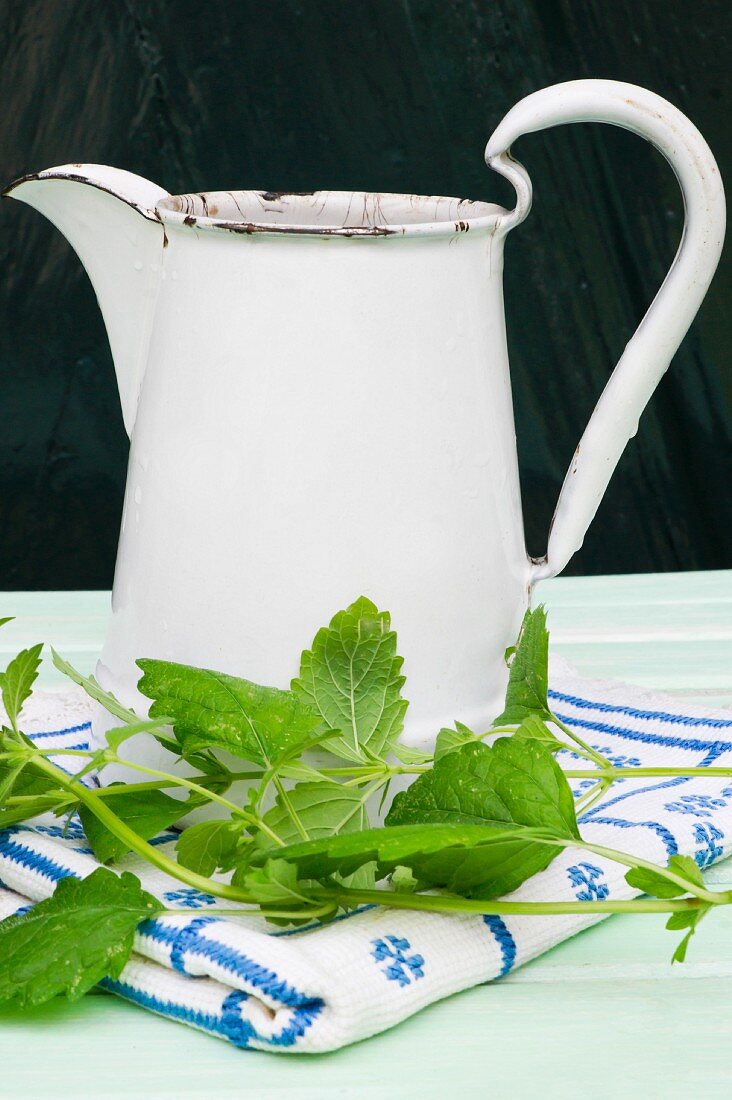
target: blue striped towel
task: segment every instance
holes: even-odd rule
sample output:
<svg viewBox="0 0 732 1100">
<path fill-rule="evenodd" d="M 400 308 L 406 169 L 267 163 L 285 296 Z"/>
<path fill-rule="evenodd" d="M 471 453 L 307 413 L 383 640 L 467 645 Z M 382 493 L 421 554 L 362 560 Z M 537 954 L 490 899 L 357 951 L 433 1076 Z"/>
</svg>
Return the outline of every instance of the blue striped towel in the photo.
<svg viewBox="0 0 732 1100">
<path fill-rule="evenodd" d="M 388 1028 L 432 1002 L 469 987 L 502 976 L 599 919 L 587 916 L 519 917 L 454 917 L 370 907 L 328 924 L 294 931 L 274 929 L 260 918 L 217 917 L 218 902 L 213 896 L 187 888 L 129 855 L 121 866 L 137 874 L 147 889 L 186 915 L 148 920 L 137 929 L 134 952 L 119 980 L 104 982 L 107 989 L 151 1011 L 208 1032 L 242 1048 L 297 1053 L 330 1051 Z M 620 683 L 582 681 L 564 667 L 553 668 L 551 702 L 557 714 L 619 766 L 732 766 L 732 712 L 688 706 Z M 591 842 L 622 848 L 662 864 L 676 852 L 692 855 L 701 868 L 732 852 L 732 780 L 703 778 L 621 782 L 582 819 L 582 832 Z M 0 831 L 0 919 L 51 894 L 61 877 L 89 875 L 97 865 L 78 822 L 64 828 L 54 821 Z M 579 850 L 568 850 L 512 896 L 524 900 L 588 900 L 632 897 L 621 866 Z M 44 747 L 85 745 L 90 726 L 82 716 L 70 722 L 65 706 L 57 697 L 54 726 L 32 706 L 48 712 L 50 692 L 32 699 L 25 727 Z M 176 837 L 171 831 L 154 841 L 173 856 Z M 574 768 L 585 766 L 568 749 L 558 756 Z M 575 793 L 580 794 L 591 781 L 574 781 Z"/>
</svg>

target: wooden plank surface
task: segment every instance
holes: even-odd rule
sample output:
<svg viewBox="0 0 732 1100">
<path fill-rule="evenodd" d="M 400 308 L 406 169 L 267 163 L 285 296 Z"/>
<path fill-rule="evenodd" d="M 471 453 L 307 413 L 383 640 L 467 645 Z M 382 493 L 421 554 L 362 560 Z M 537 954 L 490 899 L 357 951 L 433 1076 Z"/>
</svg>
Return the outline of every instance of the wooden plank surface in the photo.
<svg viewBox="0 0 732 1100">
<path fill-rule="evenodd" d="M 108 995 L 95 995 L 74 1006 L 55 1004 L 26 1014 L 0 1012 L 0 1096 L 3 1100 L 86 1097 L 174 1100 L 204 1096 L 213 1098 L 296 1096 L 302 1100 L 327 1096 L 396 1098 L 491 1097 L 501 1100 L 586 1094 L 594 1098 L 679 1097 L 693 1090 L 698 1097 L 726 1092 L 732 1027 L 732 912 L 724 911 L 709 919 L 683 968 L 668 965 L 673 944 L 661 917 L 614 917 L 500 981 L 450 998 L 385 1034 L 331 1055 L 292 1057 L 237 1051 L 214 1039 L 151 1016 Z M 544 583 L 538 597 L 549 605 L 553 647 L 587 675 L 610 675 L 722 703 L 732 703 L 732 572 L 701 574 L 564 579 Z M 1 631 L 0 661 L 19 645 L 47 639 L 87 671 L 91 671 L 100 646 L 109 605 L 109 593 L 7 593 L 0 600 L 0 614 L 17 614 L 20 620 Z M 708 872 L 713 881 L 732 889 L 732 860 Z M 57 684 L 52 670 L 45 669 L 43 686 Z"/>
</svg>

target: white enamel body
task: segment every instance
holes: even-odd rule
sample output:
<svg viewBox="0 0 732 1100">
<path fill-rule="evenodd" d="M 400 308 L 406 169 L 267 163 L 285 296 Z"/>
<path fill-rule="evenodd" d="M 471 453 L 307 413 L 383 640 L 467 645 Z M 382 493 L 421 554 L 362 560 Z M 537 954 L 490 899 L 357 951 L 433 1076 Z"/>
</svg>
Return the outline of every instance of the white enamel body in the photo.
<svg viewBox="0 0 732 1100">
<path fill-rule="evenodd" d="M 487 163 L 515 183 L 518 199 L 515 211 L 460 200 L 320 192 L 307 196 L 238 192 L 172 197 L 155 185 L 115 169 L 89 165 L 62 166 L 18 182 L 7 190 L 45 213 L 73 243 L 96 288 L 108 327 L 131 449 L 110 627 L 98 671 L 102 684 L 141 710 L 135 658 L 151 656 L 220 669 L 266 684 L 286 686 L 297 671 L 300 652 L 333 613 L 364 593 L 392 613 L 407 674 L 407 742 L 424 745 L 456 718 L 480 730 L 498 713 L 505 685 L 504 651 L 514 640 L 534 582 L 561 570 L 581 542 L 624 446 L 703 298 L 719 258 L 724 230 L 724 194 L 715 161 L 699 132 L 675 108 L 648 91 L 609 81 L 575 81 L 533 94 L 510 111 L 487 145 Z M 565 480 L 544 560 L 529 562 L 524 545 L 502 298 L 504 237 L 530 211 L 531 182 L 507 148 L 521 133 L 584 119 L 614 122 L 650 139 L 673 165 L 683 191 L 687 217 L 684 238 L 667 280 L 629 345 L 598 404 Z M 154 758 L 151 739 L 142 739 L 137 758 Z"/>
<path fill-rule="evenodd" d="M 515 636 L 527 599 L 529 565 L 525 557 L 501 293 L 502 246 L 488 231 L 416 238 L 251 237 L 170 227 L 149 355 L 132 442 L 110 630 L 102 658 L 101 679 L 128 699 L 138 675 L 133 658 L 148 655 L 221 669 L 267 684 L 286 686 L 298 669 L 300 652 L 333 613 L 363 593 L 391 611 L 406 659 L 412 735 L 422 740 L 456 717 L 479 723 L 489 719 L 505 684 L 501 653 Z"/>
</svg>

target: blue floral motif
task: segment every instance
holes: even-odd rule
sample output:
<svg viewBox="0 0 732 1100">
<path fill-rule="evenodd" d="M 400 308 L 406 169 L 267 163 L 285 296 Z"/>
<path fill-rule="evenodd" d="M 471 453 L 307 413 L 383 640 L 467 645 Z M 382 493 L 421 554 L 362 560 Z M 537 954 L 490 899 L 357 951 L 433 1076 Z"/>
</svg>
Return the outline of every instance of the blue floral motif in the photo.
<svg viewBox="0 0 732 1100">
<path fill-rule="evenodd" d="M 174 891 L 170 891 L 164 894 L 165 901 L 178 903 L 181 907 L 193 909 L 197 909 L 216 904 L 216 898 L 210 894 L 205 893 L 193 888 L 185 888 Z"/>
<path fill-rule="evenodd" d="M 620 768 L 641 767 L 641 760 L 637 757 L 624 754 L 613 753 L 612 747 L 601 747 L 597 750 L 608 759 L 613 767 Z"/>
<path fill-rule="evenodd" d="M 376 963 L 387 962 L 382 971 L 389 981 L 395 981 L 403 987 L 424 976 L 424 958 L 419 954 L 406 955 L 412 946 L 406 938 L 389 935 L 372 941 L 373 949 L 371 954 Z"/>
<path fill-rule="evenodd" d="M 666 804 L 665 809 L 670 812 L 692 815 L 699 818 L 706 818 L 713 817 L 715 812 L 726 807 L 727 803 L 726 798 L 715 798 L 709 795 L 699 794 L 688 794 L 680 797 L 677 801 Z M 722 794 L 729 794 L 726 789 Z"/>
<path fill-rule="evenodd" d="M 724 832 L 710 823 L 694 824 L 694 837 L 697 844 L 701 846 L 694 858 L 700 868 L 704 868 L 710 865 L 724 854 L 724 849 L 718 842 L 724 840 Z"/>
<path fill-rule="evenodd" d="M 569 867 L 567 871 L 572 887 L 576 888 L 576 898 L 580 901 L 587 901 L 604 900 L 609 896 L 609 888 L 606 884 L 599 881 L 604 873 L 601 868 L 586 862 L 582 862 L 578 865 Z"/>
</svg>

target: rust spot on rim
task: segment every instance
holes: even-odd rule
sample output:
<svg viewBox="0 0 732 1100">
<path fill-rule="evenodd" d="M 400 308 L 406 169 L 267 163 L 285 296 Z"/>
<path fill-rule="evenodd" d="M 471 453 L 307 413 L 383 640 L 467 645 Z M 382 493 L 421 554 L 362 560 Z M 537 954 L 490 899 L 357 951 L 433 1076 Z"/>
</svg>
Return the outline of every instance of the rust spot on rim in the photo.
<svg viewBox="0 0 732 1100">
<path fill-rule="evenodd" d="M 298 191 L 264 191 L 260 193 L 261 198 L 266 201 L 278 201 L 290 197 L 310 197 L 314 195 L 315 191 L 296 192 Z"/>
</svg>

